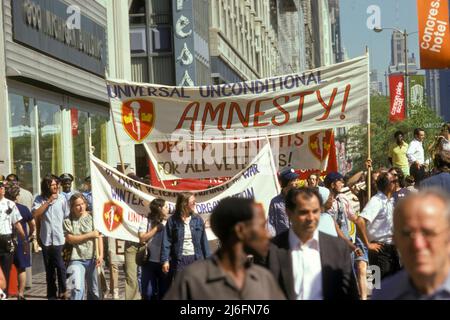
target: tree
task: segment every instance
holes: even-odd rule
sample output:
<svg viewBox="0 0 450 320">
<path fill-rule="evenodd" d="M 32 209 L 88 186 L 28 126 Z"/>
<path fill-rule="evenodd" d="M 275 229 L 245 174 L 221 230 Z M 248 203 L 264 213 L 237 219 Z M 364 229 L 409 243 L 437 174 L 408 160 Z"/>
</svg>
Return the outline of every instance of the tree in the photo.
<svg viewBox="0 0 450 320">
<path fill-rule="evenodd" d="M 389 148 L 394 142 L 394 133 L 398 130 L 404 131 L 405 137 L 405 141 L 410 142 L 413 138 L 413 132 L 415 128 L 419 127 L 424 129 L 427 137 L 424 143 L 424 148 L 426 152 L 426 157 L 429 157 L 428 148 L 434 142 L 434 138 L 439 132 L 441 127 L 444 122 L 442 118 L 436 115 L 434 111 L 426 105 L 410 107 L 410 114 L 408 118 L 402 122 L 390 123 L 389 118 L 390 104 L 389 97 L 381 96 L 371 96 L 371 156 L 374 169 L 382 167 L 389 167 L 388 154 Z M 348 130 L 346 135 L 337 138 L 340 140 L 345 140 L 347 147 L 347 157 L 353 160 L 353 171 L 357 172 L 365 169 L 365 161 L 367 158 L 367 126 L 356 126 Z"/>
</svg>

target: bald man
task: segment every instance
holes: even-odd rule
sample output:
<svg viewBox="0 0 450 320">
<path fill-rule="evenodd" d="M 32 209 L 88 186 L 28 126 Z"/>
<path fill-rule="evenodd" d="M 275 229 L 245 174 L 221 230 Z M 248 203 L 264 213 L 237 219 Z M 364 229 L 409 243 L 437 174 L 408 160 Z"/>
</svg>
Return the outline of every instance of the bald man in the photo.
<svg viewBox="0 0 450 320">
<path fill-rule="evenodd" d="M 450 300 L 450 199 L 442 191 L 430 189 L 407 197 L 399 203 L 395 210 L 394 217 L 394 241 L 400 253 L 405 269 L 386 279 L 381 284 L 381 289 L 374 292 L 373 300 L 410 300 L 415 299 L 438 300 Z"/>
</svg>

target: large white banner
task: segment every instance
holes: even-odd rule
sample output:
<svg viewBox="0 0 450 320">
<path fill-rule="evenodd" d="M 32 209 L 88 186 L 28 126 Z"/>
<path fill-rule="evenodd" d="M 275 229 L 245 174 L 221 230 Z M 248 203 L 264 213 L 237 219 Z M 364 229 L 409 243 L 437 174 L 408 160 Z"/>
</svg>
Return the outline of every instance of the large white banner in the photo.
<svg viewBox="0 0 450 320">
<path fill-rule="evenodd" d="M 177 141 L 181 139 L 191 141 L 229 141 L 236 138 L 243 139 L 250 139 L 258 137 L 291 135 L 301 132 L 328 129 L 352 125 L 366 124 L 368 120 L 368 56 L 363 56 L 345 62 L 300 73 L 232 84 L 210 85 L 195 87 L 174 87 L 151 84 L 134 83 L 111 79 L 107 81 L 107 89 L 118 133 L 120 145 L 148 142 Z"/>
<path fill-rule="evenodd" d="M 160 180 L 193 179 L 224 177 L 233 177 L 246 167 L 265 145 L 268 139 L 250 141 L 218 144 L 214 143 L 188 142 L 159 142 L 145 144 L 150 158 Z M 328 163 L 332 136 L 332 130 L 301 133 L 289 136 L 279 137 L 269 139 L 274 160 L 276 171 L 280 171 L 287 167 L 305 171 L 310 170 L 316 170 L 325 171 Z"/>
<path fill-rule="evenodd" d="M 127 177 L 95 157 L 91 155 L 91 167 L 92 189 L 94 202 L 93 207 L 95 227 L 107 237 L 138 242 L 138 227 L 149 211 L 149 204 L 155 197 L 160 197 L 168 201 L 171 211 L 174 209 L 177 195 L 181 192 L 156 188 L 138 182 Z M 209 240 L 216 239 L 209 226 L 209 216 L 213 209 L 222 198 L 229 197 L 238 197 L 253 198 L 258 202 L 262 204 L 267 215 L 271 199 L 280 192 L 269 145 L 266 145 L 250 165 L 227 183 L 207 190 L 194 192 L 197 201 L 196 210 L 205 221 Z"/>
</svg>

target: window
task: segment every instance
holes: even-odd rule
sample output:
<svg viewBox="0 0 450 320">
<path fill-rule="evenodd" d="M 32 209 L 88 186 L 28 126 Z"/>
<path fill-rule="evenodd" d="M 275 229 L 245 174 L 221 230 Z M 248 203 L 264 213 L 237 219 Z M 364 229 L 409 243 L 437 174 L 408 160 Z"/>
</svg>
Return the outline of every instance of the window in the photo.
<svg viewBox="0 0 450 320">
<path fill-rule="evenodd" d="M 152 52 L 156 53 L 159 52 L 171 52 L 172 50 L 172 30 L 171 26 L 156 26 L 158 27 L 151 28 L 152 40 Z"/>
<path fill-rule="evenodd" d="M 37 158 L 36 145 L 35 141 L 36 133 L 36 114 L 34 104 L 34 99 L 14 94 L 9 94 L 10 112 L 10 126 L 9 131 L 11 152 L 12 172 L 18 176 L 22 187 L 33 193 L 38 193 L 34 186 L 38 184 L 39 177 L 36 175 L 36 171 L 33 167 L 38 163 Z"/>
<path fill-rule="evenodd" d="M 146 13 L 145 0 L 132 0 L 129 9 L 129 19 L 130 25 L 137 24 L 146 24 Z"/>
<path fill-rule="evenodd" d="M 73 160 L 73 164 L 74 168 L 73 175 L 75 179 L 73 186 L 73 189 L 80 189 L 84 181 L 84 178 L 90 175 L 89 150 L 89 128 L 88 113 L 86 112 L 80 111 L 74 108 L 70 110 L 72 127 L 71 133 L 72 137 Z"/>
<path fill-rule="evenodd" d="M 106 139 L 107 132 L 107 128 L 108 118 L 104 116 L 97 115 L 91 114 L 91 142 L 94 149 L 94 155 L 98 158 L 105 162 L 107 161 L 107 137 Z"/>
<path fill-rule="evenodd" d="M 39 148 L 39 154 L 40 158 L 39 161 L 41 178 L 48 174 L 54 174 L 59 175 L 63 173 L 62 171 L 61 136 L 61 106 L 56 105 L 45 102 L 39 101 L 37 102 L 38 110 L 38 126 Z"/>
</svg>

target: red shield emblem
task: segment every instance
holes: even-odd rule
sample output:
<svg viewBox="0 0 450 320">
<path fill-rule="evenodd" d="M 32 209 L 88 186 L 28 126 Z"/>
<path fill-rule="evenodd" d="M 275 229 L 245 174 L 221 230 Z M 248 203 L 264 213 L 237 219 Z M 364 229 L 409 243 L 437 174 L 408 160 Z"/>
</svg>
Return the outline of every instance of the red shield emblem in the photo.
<svg viewBox="0 0 450 320">
<path fill-rule="evenodd" d="M 139 143 L 141 142 L 149 135 L 153 128 L 155 117 L 154 109 L 154 105 L 152 102 L 145 100 L 138 100 L 125 101 L 122 105 L 122 123 L 126 132 L 130 137 L 130 138 Z"/>
<path fill-rule="evenodd" d="M 325 160 L 328 156 L 330 152 L 330 147 L 331 137 L 332 131 L 328 130 L 324 132 L 319 132 L 310 136 L 309 141 L 309 148 L 312 153 L 317 159 L 321 161 Z"/>
<path fill-rule="evenodd" d="M 122 223 L 123 219 L 123 208 L 121 207 L 116 203 L 112 202 L 107 202 L 109 203 L 105 203 L 103 211 L 103 220 L 108 231 L 113 231 L 119 227 Z"/>
</svg>

